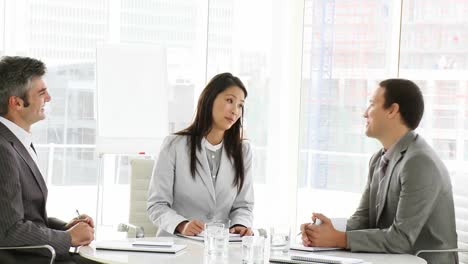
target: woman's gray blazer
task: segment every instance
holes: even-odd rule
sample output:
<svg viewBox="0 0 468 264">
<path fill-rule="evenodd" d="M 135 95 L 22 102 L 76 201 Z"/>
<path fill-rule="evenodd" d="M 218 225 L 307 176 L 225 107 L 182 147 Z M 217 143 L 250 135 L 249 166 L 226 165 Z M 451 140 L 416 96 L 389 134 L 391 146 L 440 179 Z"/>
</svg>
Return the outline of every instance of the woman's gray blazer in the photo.
<svg viewBox="0 0 468 264">
<path fill-rule="evenodd" d="M 248 141 L 243 141 L 243 153 L 245 173 L 244 186 L 238 194 L 237 187 L 233 185 L 235 170 L 233 163 L 223 148 L 218 175 L 214 186 L 211 176 L 210 170 L 204 146 L 196 152 L 197 160 L 197 168 L 194 179 L 190 171 L 190 150 L 187 136 L 169 135 L 164 141 L 156 164 L 154 168 L 149 188 L 147 210 L 150 219 L 157 227 L 170 233 L 174 233 L 178 224 L 185 220 L 197 219 L 204 222 L 231 219 L 231 226 L 238 224 L 248 227 L 252 227 L 254 201 L 252 171 L 252 152 Z"/>
</svg>

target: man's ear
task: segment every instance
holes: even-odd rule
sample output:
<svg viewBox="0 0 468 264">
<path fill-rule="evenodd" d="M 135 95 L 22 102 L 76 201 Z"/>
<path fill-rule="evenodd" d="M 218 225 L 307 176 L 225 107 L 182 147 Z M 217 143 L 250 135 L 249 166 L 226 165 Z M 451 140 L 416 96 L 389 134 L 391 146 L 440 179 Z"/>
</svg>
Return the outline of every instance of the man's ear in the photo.
<svg viewBox="0 0 468 264">
<path fill-rule="evenodd" d="M 399 109 L 399 104 L 395 103 L 393 103 L 389 108 L 390 112 L 388 114 L 388 118 L 391 119 L 395 118 L 400 112 Z"/>
<path fill-rule="evenodd" d="M 22 108 L 24 104 L 23 100 L 19 97 L 15 96 L 10 96 L 8 100 L 8 108 L 11 109 L 18 110 Z"/>
</svg>

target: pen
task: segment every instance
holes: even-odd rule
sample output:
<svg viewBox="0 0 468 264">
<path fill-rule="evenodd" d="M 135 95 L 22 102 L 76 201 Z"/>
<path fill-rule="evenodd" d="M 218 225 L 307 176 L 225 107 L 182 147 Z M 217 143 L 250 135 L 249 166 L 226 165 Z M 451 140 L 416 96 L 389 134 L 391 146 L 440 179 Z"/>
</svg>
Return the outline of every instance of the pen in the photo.
<svg viewBox="0 0 468 264">
<path fill-rule="evenodd" d="M 316 218 L 314 222 L 312 222 L 312 224 L 319 225 L 322 223 L 320 219 Z M 302 234 L 302 231 L 301 231 L 295 236 L 298 236 Z"/>
<path fill-rule="evenodd" d="M 80 219 L 80 214 L 78 210 L 79 209 L 76 209 L 77 219 Z M 73 253 L 76 254 L 78 253 L 78 248 L 80 247 L 76 246 Z"/>
</svg>

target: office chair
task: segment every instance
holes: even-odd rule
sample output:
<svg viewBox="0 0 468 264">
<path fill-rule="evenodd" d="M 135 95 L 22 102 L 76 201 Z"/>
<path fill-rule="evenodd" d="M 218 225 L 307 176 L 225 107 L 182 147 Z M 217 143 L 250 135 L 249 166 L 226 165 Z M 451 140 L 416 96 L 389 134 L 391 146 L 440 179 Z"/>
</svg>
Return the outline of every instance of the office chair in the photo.
<svg viewBox="0 0 468 264">
<path fill-rule="evenodd" d="M 464 249 L 456 248 L 458 249 L 454 249 L 438 250 L 420 250 L 416 252 L 415 256 L 419 256 L 422 253 L 441 253 L 458 252 L 456 253 L 464 252 L 468 252 L 468 249 Z M 460 263 L 465 263 L 462 261 L 464 260 L 460 258 L 460 255 L 459 258 Z"/>
<path fill-rule="evenodd" d="M 51 257 L 50 264 L 53 264 L 55 260 L 56 256 L 56 254 L 55 250 L 52 246 L 48 245 L 40 245 L 36 246 L 24 246 L 6 247 L 0 247 L 0 250 L 12 250 L 31 249 L 46 249 L 51 253 Z"/>
<path fill-rule="evenodd" d="M 127 231 L 127 237 L 141 237 L 148 236 L 152 237 L 156 235 L 157 229 L 149 219 L 146 208 L 147 206 L 148 189 L 154 164 L 154 160 L 148 159 L 133 159 L 131 162 L 130 196 L 129 223 L 123 223 L 119 224 L 118 231 Z"/>
<path fill-rule="evenodd" d="M 458 243 L 458 248 L 453 249 L 441 250 L 434 250 L 426 249 L 418 251 L 415 255 L 417 256 L 422 253 L 436 253 L 457 252 L 458 254 L 460 264 L 461 263 L 468 263 L 468 220 L 468 191 L 463 187 L 466 186 L 466 178 L 465 174 L 457 174 L 451 175 L 452 181 L 453 194 L 455 209 L 455 213 Z"/>
</svg>

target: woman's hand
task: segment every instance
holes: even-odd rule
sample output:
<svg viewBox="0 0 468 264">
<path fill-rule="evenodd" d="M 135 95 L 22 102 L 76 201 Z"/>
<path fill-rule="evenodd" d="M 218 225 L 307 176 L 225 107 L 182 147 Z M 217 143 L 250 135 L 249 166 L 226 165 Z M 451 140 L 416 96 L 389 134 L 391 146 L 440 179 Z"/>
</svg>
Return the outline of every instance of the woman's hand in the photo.
<svg viewBox="0 0 468 264">
<path fill-rule="evenodd" d="M 204 230 L 204 223 L 198 220 L 193 220 L 189 221 L 186 221 L 182 222 L 176 227 L 176 231 L 183 235 L 192 236 L 198 235 L 200 233 Z"/>
<path fill-rule="evenodd" d="M 251 236 L 253 235 L 253 231 L 249 228 L 241 225 L 236 225 L 230 228 L 230 233 L 234 233 L 239 234 L 242 236 Z"/>
</svg>

